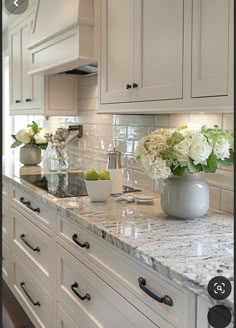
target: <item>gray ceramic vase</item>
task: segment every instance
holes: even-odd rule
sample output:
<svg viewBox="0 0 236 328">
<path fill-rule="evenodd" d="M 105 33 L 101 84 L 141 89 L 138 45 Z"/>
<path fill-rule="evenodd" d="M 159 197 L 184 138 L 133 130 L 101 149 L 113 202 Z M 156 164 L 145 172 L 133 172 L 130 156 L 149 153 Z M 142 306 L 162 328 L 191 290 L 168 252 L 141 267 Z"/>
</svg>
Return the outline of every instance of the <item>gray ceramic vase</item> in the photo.
<svg viewBox="0 0 236 328">
<path fill-rule="evenodd" d="M 37 145 L 33 144 L 26 144 L 20 148 L 20 162 L 26 166 L 32 166 L 36 165 L 40 163 L 42 159 L 41 152 L 41 150 Z"/>
<path fill-rule="evenodd" d="M 184 176 L 179 177 L 177 176 L 173 176 L 163 180 L 161 187 L 161 207 L 164 213 L 166 213 L 168 216 L 185 219 L 196 218 L 205 215 L 208 210 L 209 206 L 209 191 L 208 184 L 205 180 L 201 179 L 199 174 L 193 174 L 185 173 Z"/>
</svg>

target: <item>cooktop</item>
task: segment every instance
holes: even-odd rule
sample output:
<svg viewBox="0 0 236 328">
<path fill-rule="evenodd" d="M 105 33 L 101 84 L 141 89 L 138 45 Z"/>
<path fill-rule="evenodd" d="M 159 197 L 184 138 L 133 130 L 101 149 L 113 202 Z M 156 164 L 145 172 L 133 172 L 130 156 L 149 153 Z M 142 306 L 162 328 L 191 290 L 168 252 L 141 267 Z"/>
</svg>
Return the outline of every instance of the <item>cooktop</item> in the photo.
<svg viewBox="0 0 236 328">
<path fill-rule="evenodd" d="M 62 173 L 35 174 L 31 175 L 20 175 L 20 178 L 38 187 L 59 198 L 71 197 L 88 196 L 86 186 L 84 180 L 84 176 L 83 172 L 64 172 Z M 123 186 L 123 193 L 142 191 L 128 186 Z"/>
</svg>

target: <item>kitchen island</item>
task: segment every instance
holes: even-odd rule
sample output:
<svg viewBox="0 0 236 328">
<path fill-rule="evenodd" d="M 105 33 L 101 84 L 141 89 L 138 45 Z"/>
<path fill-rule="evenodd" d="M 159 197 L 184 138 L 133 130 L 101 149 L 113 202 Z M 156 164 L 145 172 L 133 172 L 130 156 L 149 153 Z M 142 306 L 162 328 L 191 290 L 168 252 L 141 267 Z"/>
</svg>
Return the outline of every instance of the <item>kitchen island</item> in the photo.
<svg viewBox="0 0 236 328">
<path fill-rule="evenodd" d="M 41 167 L 22 167 L 18 173 L 8 165 L 3 173 L 5 182 L 29 196 L 37 203 L 43 204 L 60 218 L 80 227 L 89 233 L 107 246 L 111 245 L 113 250 L 117 249 L 122 256 L 126 256 L 149 270 L 154 274 L 156 273 L 167 281 L 173 282 L 177 286 L 204 299 L 211 304 L 224 304 L 233 310 L 233 286 L 231 294 L 226 300 L 219 302 L 214 300 L 208 295 L 207 286 L 210 279 L 216 276 L 223 276 L 229 279 L 233 285 L 233 219 L 232 215 L 218 210 L 210 209 L 204 217 L 187 220 L 168 217 L 161 211 L 159 194 L 143 191 L 142 194 L 154 195 L 154 205 L 139 205 L 134 203 L 116 202 L 113 196 L 103 203 L 94 203 L 86 196 L 59 199 L 36 187 L 26 182 L 20 178 L 20 174 L 41 173 Z M 59 228 L 60 224 L 57 223 L 57 233 Z"/>
</svg>

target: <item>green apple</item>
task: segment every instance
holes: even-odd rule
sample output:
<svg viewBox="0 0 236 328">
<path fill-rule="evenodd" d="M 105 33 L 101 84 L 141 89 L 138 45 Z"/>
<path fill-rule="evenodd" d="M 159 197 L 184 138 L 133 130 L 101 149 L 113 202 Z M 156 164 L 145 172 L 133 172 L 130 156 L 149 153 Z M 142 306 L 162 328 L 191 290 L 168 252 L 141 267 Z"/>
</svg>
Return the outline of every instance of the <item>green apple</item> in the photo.
<svg viewBox="0 0 236 328">
<path fill-rule="evenodd" d="M 92 169 L 88 169 L 84 171 L 84 178 L 87 180 L 98 180 L 98 175 L 96 171 L 97 170 Z"/>
<path fill-rule="evenodd" d="M 109 172 L 105 170 L 100 170 L 102 171 L 98 171 L 98 179 L 103 180 L 110 180 L 110 176 Z"/>
</svg>

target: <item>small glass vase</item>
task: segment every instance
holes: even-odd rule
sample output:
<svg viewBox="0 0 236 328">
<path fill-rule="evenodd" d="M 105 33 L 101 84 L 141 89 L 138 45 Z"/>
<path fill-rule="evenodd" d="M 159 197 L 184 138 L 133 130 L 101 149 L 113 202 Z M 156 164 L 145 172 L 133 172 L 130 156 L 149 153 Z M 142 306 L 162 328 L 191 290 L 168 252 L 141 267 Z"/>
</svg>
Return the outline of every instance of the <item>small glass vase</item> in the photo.
<svg viewBox="0 0 236 328">
<path fill-rule="evenodd" d="M 54 145 L 52 145 L 47 154 L 48 158 L 47 159 L 47 165 L 49 170 L 53 172 L 64 172 L 68 170 L 68 157 L 66 152 L 63 148 L 62 146 Z"/>
<path fill-rule="evenodd" d="M 40 163 L 42 159 L 41 152 L 41 150 L 37 145 L 33 144 L 26 144 L 20 148 L 20 163 L 24 164 L 26 166 L 34 166 Z"/>
<path fill-rule="evenodd" d="M 201 178 L 199 174 L 191 174 L 186 172 L 183 176 L 172 176 L 166 179 L 164 179 L 161 185 L 161 207 L 164 213 L 171 217 L 186 219 L 195 218 L 205 215 L 208 210 L 209 206 L 209 189 L 208 184 L 205 180 Z"/>
</svg>

